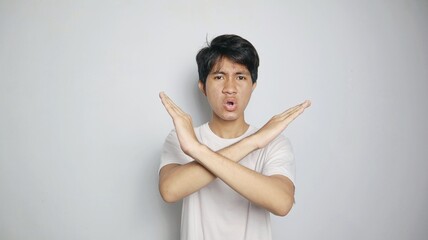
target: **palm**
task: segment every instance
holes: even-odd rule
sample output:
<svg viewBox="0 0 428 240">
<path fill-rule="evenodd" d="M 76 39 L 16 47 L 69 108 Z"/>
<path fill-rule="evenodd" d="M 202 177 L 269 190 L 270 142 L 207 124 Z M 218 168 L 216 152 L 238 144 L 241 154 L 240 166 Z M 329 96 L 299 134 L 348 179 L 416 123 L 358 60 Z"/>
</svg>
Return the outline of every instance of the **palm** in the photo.
<svg viewBox="0 0 428 240">
<path fill-rule="evenodd" d="M 199 143 L 196 137 L 194 130 L 192 121 L 191 116 L 180 109 L 163 91 L 160 95 L 161 100 L 167 111 L 171 117 L 173 121 L 177 134 L 179 140 L 180 146 L 184 153 L 188 154 L 191 149 L 195 143 Z"/>
<path fill-rule="evenodd" d="M 258 148 L 263 148 L 268 144 L 283 131 L 284 131 L 287 126 L 304 111 L 304 109 L 311 105 L 310 101 L 305 101 L 305 102 L 289 109 L 271 118 L 256 134 L 258 138 L 257 144 Z"/>
</svg>

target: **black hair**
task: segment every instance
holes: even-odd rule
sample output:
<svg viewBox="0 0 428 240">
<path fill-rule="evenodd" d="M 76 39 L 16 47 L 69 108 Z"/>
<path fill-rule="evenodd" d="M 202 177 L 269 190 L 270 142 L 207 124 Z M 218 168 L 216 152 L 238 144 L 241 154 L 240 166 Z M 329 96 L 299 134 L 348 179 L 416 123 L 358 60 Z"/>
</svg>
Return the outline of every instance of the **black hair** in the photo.
<svg viewBox="0 0 428 240">
<path fill-rule="evenodd" d="M 211 42 L 207 44 L 208 46 L 201 49 L 198 53 L 196 57 L 196 61 L 198 66 L 199 79 L 205 87 L 207 77 L 210 72 L 215 65 L 221 58 L 225 57 L 231 60 L 236 63 L 246 66 L 251 75 L 252 81 L 254 84 L 257 80 L 258 75 L 259 57 L 257 51 L 251 43 L 245 39 L 239 36 L 235 35 L 220 35 L 213 39 Z"/>
</svg>

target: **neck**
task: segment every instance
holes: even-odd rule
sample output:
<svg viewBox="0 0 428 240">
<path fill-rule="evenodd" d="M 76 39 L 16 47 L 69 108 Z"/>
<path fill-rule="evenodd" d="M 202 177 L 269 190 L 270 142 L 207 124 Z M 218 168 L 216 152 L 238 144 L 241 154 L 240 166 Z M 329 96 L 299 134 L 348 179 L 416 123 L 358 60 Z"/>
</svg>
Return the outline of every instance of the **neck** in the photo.
<svg viewBox="0 0 428 240">
<path fill-rule="evenodd" d="M 243 117 L 239 119 L 231 121 L 225 120 L 219 118 L 213 117 L 209 123 L 209 126 L 213 133 L 222 138 L 228 139 L 235 138 L 236 138 L 242 135 L 247 131 L 249 126 L 245 121 Z"/>
</svg>

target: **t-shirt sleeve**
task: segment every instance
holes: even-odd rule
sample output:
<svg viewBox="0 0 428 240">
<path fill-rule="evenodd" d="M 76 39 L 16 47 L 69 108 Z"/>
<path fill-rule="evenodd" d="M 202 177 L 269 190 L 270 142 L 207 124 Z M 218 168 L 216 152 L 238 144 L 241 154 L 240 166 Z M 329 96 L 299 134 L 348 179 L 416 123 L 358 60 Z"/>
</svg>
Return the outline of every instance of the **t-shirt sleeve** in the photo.
<svg viewBox="0 0 428 240">
<path fill-rule="evenodd" d="M 172 130 L 169 134 L 165 140 L 162 151 L 161 155 L 160 164 L 158 171 L 160 171 L 162 167 L 163 167 L 169 164 L 185 164 L 194 160 L 188 156 L 181 150 L 176 132 L 175 130 Z"/>
<path fill-rule="evenodd" d="M 287 177 L 295 184 L 295 163 L 294 156 L 291 144 L 288 138 L 284 137 L 283 135 L 279 135 L 276 139 L 271 142 L 267 147 L 267 161 L 263 167 L 262 174 L 269 176 L 278 174 L 283 175 Z"/>
</svg>

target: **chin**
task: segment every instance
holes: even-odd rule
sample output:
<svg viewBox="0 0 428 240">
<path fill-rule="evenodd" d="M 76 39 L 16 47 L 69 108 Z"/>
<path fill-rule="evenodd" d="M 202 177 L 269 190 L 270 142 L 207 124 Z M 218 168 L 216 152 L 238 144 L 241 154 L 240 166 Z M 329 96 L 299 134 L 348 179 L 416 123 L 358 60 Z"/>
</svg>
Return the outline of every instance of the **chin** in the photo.
<svg viewBox="0 0 428 240">
<path fill-rule="evenodd" d="M 233 113 L 226 113 L 228 114 L 223 114 L 220 118 L 225 121 L 234 121 L 240 118 L 239 117 L 237 114 Z"/>
<path fill-rule="evenodd" d="M 235 121 L 239 119 L 240 119 L 241 116 L 242 115 L 235 111 L 233 112 L 224 111 L 220 111 L 222 112 L 213 112 L 213 113 L 215 117 L 216 118 L 223 121 Z"/>
</svg>

